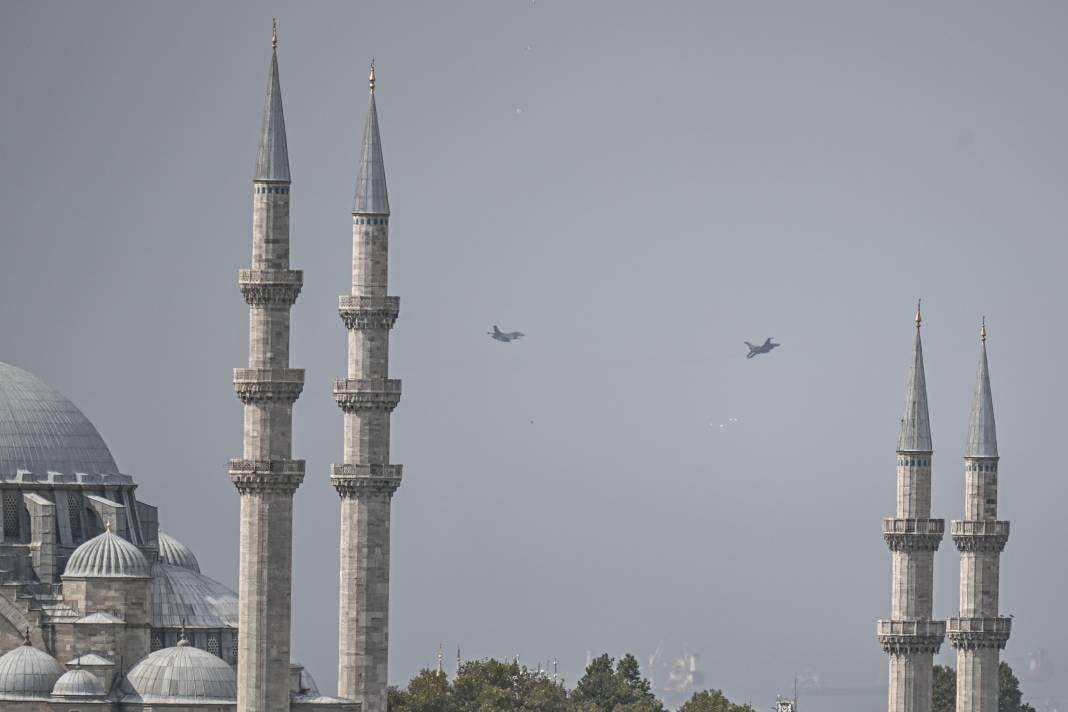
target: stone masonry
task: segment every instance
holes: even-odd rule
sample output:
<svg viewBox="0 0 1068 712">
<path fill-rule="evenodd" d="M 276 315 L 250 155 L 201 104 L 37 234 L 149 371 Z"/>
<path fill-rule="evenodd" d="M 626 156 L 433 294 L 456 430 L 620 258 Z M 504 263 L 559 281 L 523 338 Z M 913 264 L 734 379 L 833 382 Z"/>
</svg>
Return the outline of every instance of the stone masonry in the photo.
<svg viewBox="0 0 1068 712">
<path fill-rule="evenodd" d="M 907 380 L 905 409 L 897 449 L 897 500 L 895 517 L 883 519 L 883 536 L 892 554 L 891 619 L 878 621 L 877 634 L 884 651 L 890 656 L 888 712 L 930 712 L 932 701 L 933 657 L 941 646 L 945 631 L 945 622 L 933 620 L 933 559 L 944 533 L 944 520 L 931 518 L 931 466 L 932 446 L 920 331 L 922 320 L 918 304 L 915 320 L 916 328 L 913 359 Z"/>
<path fill-rule="evenodd" d="M 390 464 L 390 414 L 400 400 L 401 381 L 388 378 L 389 333 L 399 313 L 399 298 L 387 296 L 389 209 L 375 101 L 375 70 L 372 62 L 370 77 L 370 99 L 352 215 L 352 294 L 339 297 L 339 312 L 348 331 L 348 361 L 346 378 L 335 381 L 334 395 L 344 414 L 344 464 L 332 466 L 331 480 L 341 498 L 340 553 L 339 657 L 338 695 L 362 702 L 362 712 L 386 712 L 387 683 L 391 497 L 401 482 L 401 465 Z"/>
<path fill-rule="evenodd" d="M 999 651 L 1004 648 L 1011 632 L 1011 619 L 998 615 L 999 575 L 999 558 L 1009 536 L 1009 522 L 997 520 L 997 480 L 999 460 L 986 350 L 985 320 L 981 330 L 981 350 L 977 382 L 971 412 L 968 443 L 965 454 L 965 496 L 964 519 L 951 522 L 951 535 L 960 553 L 960 614 L 948 621 L 948 636 L 957 653 L 956 712 L 998 712 L 998 694 Z"/>
<path fill-rule="evenodd" d="M 290 176 L 278 70 L 276 33 L 272 38 L 272 52 L 253 194 L 253 240 L 251 269 L 240 271 L 239 286 L 250 311 L 248 368 L 234 369 L 235 390 L 244 407 L 243 458 L 230 461 L 229 476 L 240 494 L 239 638 L 237 668 L 237 712 L 287 712 L 290 708 L 289 672 L 290 650 L 293 494 L 304 478 L 304 461 L 291 459 L 292 406 L 303 388 L 304 371 L 289 368 L 289 314 L 302 286 L 302 272 L 290 269 L 289 248 Z"/>
</svg>

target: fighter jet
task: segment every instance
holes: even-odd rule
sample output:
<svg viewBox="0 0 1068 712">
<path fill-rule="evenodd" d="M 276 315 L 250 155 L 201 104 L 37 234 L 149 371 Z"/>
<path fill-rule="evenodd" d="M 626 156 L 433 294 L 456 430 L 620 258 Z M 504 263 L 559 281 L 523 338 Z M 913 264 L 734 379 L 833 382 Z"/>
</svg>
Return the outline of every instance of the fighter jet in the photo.
<svg viewBox="0 0 1068 712">
<path fill-rule="evenodd" d="M 496 340 L 507 343 L 520 338 L 524 336 L 524 334 L 518 331 L 510 332 L 501 332 L 498 327 L 494 324 L 492 332 L 487 332 L 487 334 Z"/>
<path fill-rule="evenodd" d="M 745 358 L 750 359 L 757 355 L 767 353 L 781 345 L 772 341 L 772 338 L 769 337 L 762 345 L 755 345 L 746 341 L 744 342 L 749 349 L 749 352 Z"/>
</svg>

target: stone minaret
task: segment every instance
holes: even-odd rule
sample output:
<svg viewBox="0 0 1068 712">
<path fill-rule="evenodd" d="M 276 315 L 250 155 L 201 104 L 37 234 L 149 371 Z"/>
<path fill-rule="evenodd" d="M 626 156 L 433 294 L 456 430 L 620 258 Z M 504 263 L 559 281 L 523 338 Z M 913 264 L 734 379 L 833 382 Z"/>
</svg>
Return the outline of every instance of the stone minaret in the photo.
<svg viewBox="0 0 1068 712">
<path fill-rule="evenodd" d="M 289 312 L 302 286 L 302 271 L 289 269 L 290 176 L 276 52 L 278 37 L 275 33 L 254 182 L 252 269 L 240 271 L 239 285 L 250 310 L 248 368 L 234 369 L 235 391 L 245 407 L 243 458 L 230 461 L 228 474 L 240 493 L 240 581 L 237 712 L 289 712 L 292 531 L 292 496 L 304 477 L 304 461 L 291 459 L 292 406 L 303 388 L 304 371 L 289 368 Z"/>
<path fill-rule="evenodd" d="M 951 522 L 951 535 L 960 553 L 960 617 L 948 620 L 948 636 L 957 653 L 956 712 L 997 712 L 999 652 L 1006 645 L 1011 629 L 1011 619 L 998 616 L 999 558 L 1009 536 L 1009 522 L 997 520 L 997 474 L 999 461 L 986 350 L 985 320 L 981 329 L 981 350 L 978 374 L 971 413 L 968 442 L 965 454 L 965 496 L 964 519 Z"/>
<path fill-rule="evenodd" d="M 334 395 L 344 414 L 344 465 L 333 465 L 331 479 L 341 498 L 340 549 L 339 661 L 338 694 L 342 697 L 362 701 L 362 712 L 386 712 L 391 499 L 401 480 L 401 465 L 390 464 L 390 414 L 400 400 L 400 380 L 388 379 L 389 333 L 399 312 L 399 298 L 387 296 L 387 274 L 389 209 L 375 101 L 375 75 L 373 62 L 370 74 L 370 100 L 352 214 L 352 294 L 339 297 L 339 310 L 348 332 L 348 376 L 335 382 Z"/>
<path fill-rule="evenodd" d="M 889 656 L 888 712 L 929 712 L 932 704 L 933 657 L 938 651 L 944 638 L 945 622 L 933 620 L 933 559 L 944 532 L 944 520 L 931 518 L 931 465 L 932 447 L 920 332 L 921 316 L 918 303 L 915 320 L 916 328 L 914 351 L 906 388 L 906 401 L 897 448 L 896 517 L 883 519 L 883 536 L 892 554 L 891 618 L 878 621 L 877 631 L 882 648 Z"/>
</svg>

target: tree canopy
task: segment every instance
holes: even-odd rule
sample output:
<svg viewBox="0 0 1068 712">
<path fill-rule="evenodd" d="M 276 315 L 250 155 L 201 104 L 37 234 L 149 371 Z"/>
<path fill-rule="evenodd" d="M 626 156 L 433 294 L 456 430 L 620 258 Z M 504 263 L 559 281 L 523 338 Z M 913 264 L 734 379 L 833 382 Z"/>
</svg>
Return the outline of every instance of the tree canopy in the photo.
<svg viewBox="0 0 1068 712">
<path fill-rule="evenodd" d="M 1022 693 L 1020 689 L 1019 682 L 1011 668 L 1006 662 L 1002 661 L 999 666 L 998 676 L 999 688 L 999 712 L 1035 712 L 1034 708 L 1029 704 L 1022 702 Z M 933 699 L 932 712 L 955 712 L 956 698 L 956 674 L 953 668 L 946 666 L 935 666 L 933 681 Z"/>
<path fill-rule="evenodd" d="M 452 681 L 444 672 L 424 670 L 414 676 L 405 689 L 390 687 L 388 702 L 389 712 L 495 712 L 513 710 L 517 712 L 665 712 L 664 706 L 652 691 L 649 681 L 642 676 L 638 662 L 633 655 L 625 654 L 617 662 L 606 654 L 592 660 L 572 691 L 568 692 L 563 685 L 541 672 L 531 670 L 514 662 L 503 662 L 491 659 L 471 661 L 463 664 Z M 681 712 L 754 712 L 749 705 L 734 705 L 718 690 L 697 693 L 681 708 Z"/>
</svg>

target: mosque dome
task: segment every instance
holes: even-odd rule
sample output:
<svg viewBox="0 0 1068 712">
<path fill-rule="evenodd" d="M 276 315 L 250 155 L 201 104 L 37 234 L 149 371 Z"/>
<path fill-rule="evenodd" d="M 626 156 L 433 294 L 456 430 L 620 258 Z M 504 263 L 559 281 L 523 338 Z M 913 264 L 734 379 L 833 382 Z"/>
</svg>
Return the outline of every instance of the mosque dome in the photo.
<svg viewBox="0 0 1068 712">
<path fill-rule="evenodd" d="M 238 624 L 238 595 L 222 584 L 191 569 L 160 562 L 152 566 L 152 579 L 150 584 L 151 624 L 153 628 L 178 628 L 183 626 L 193 628 L 236 628 Z"/>
<path fill-rule="evenodd" d="M 159 554 L 162 561 L 173 566 L 182 567 L 200 573 L 199 564 L 192 550 L 184 544 L 159 530 L 158 537 Z"/>
<path fill-rule="evenodd" d="M 64 667 L 49 654 L 31 645 L 27 642 L 0 657 L 0 699 L 32 697 L 37 698 L 49 696 L 56 682 L 65 672 Z"/>
<path fill-rule="evenodd" d="M 69 698 L 84 698 L 103 697 L 107 694 L 103 684 L 97 676 L 85 669 L 73 669 L 63 674 L 57 681 L 52 690 L 52 695 Z"/>
<path fill-rule="evenodd" d="M 148 578 L 150 574 L 150 566 L 146 558 L 135 545 L 108 530 L 80 545 L 71 555 L 67 562 L 63 577 L 110 578 Z"/>
<path fill-rule="evenodd" d="M 226 703 L 236 701 L 237 689 L 235 671 L 224 661 L 212 654 L 189 645 L 183 638 L 176 646 L 155 651 L 141 661 L 127 674 L 125 682 L 126 700 L 152 704 L 172 703 L 201 704 L 212 702 Z"/>
<path fill-rule="evenodd" d="M 41 477 L 50 470 L 67 474 L 78 472 L 97 475 L 118 474 L 118 468 L 107 446 L 93 425 L 78 408 L 60 393 L 25 370 L 0 362 L 0 479 L 13 476 L 20 470 L 28 470 Z"/>
</svg>

